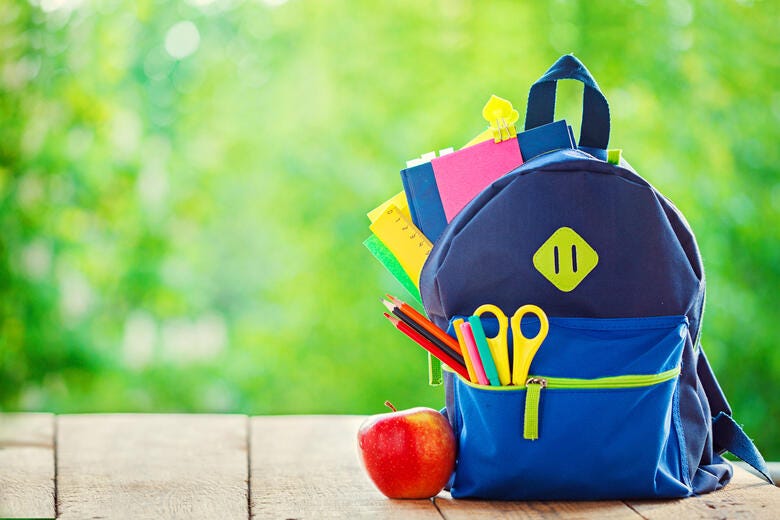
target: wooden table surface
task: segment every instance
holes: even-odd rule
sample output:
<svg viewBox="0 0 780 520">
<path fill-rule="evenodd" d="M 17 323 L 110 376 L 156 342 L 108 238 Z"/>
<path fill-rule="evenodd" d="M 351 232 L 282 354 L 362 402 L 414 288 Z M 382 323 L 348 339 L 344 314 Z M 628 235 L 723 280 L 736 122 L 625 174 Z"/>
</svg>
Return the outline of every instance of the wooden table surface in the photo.
<svg viewBox="0 0 780 520">
<path fill-rule="evenodd" d="M 127 414 L 92 415 L 0 414 L 0 517 L 84 519 L 89 518 L 217 518 L 224 519 L 271 518 L 278 519 L 327 518 L 435 518 L 460 519 L 483 518 L 671 518 L 677 520 L 693 518 L 780 518 L 780 490 L 736 467 L 734 480 L 723 490 L 702 497 L 657 501 L 549 502 L 500 502 L 453 500 L 444 492 L 432 500 L 389 500 L 376 491 L 358 463 L 355 434 L 363 416 L 289 416 L 249 417 L 238 415 L 149 415 Z"/>
</svg>

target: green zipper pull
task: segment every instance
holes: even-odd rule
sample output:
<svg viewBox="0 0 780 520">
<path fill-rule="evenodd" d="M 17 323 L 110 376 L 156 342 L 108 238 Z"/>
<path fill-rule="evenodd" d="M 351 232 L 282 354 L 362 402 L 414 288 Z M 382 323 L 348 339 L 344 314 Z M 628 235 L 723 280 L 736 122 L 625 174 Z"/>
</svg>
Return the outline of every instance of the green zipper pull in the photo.
<svg viewBox="0 0 780 520">
<path fill-rule="evenodd" d="M 428 353 L 428 364 L 429 386 L 437 386 L 441 385 L 443 381 L 442 376 L 442 365 L 441 361 L 433 356 L 432 354 Z"/>
<path fill-rule="evenodd" d="M 541 390 L 547 386 L 547 380 L 537 377 L 529 377 L 526 382 L 526 397 L 524 415 L 524 422 L 523 435 L 524 439 L 535 440 L 539 438 L 539 406 L 541 394 Z"/>
</svg>

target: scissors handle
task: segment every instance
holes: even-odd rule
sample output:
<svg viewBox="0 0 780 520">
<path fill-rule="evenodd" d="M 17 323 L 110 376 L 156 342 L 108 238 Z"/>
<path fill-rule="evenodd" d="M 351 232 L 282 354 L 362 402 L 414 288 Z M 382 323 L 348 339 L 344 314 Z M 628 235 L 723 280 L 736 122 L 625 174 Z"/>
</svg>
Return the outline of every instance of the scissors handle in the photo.
<svg viewBox="0 0 780 520">
<path fill-rule="evenodd" d="M 535 305 L 522 305 L 515 313 L 510 320 L 510 324 L 513 336 L 513 356 L 512 385 L 525 385 L 526 380 L 532 360 L 548 333 L 549 329 L 549 324 L 547 316 L 543 310 Z M 534 337 L 528 338 L 523 335 L 521 328 L 521 319 L 527 314 L 532 314 L 538 317 L 540 321 L 540 330 Z"/>
<path fill-rule="evenodd" d="M 490 304 L 483 304 L 474 311 L 474 316 L 480 317 L 484 314 L 492 314 L 497 318 L 498 324 L 498 331 L 496 335 L 492 337 L 485 337 L 493 358 L 498 376 L 501 385 L 509 385 L 511 382 L 508 348 L 508 331 L 509 325 L 507 317 L 501 309 L 494 305 Z"/>
</svg>

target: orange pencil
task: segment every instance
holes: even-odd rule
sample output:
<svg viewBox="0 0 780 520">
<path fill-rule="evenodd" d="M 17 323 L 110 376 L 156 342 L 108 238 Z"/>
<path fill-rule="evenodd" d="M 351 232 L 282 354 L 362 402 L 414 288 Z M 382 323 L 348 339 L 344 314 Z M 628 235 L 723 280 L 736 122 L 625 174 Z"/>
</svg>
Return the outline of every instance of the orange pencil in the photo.
<svg viewBox="0 0 780 520">
<path fill-rule="evenodd" d="M 459 342 L 451 337 L 443 330 L 437 326 L 409 305 L 391 295 L 387 294 L 386 297 L 391 300 L 393 304 L 407 316 L 444 343 L 460 355 L 463 355 Z"/>
<path fill-rule="evenodd" d="M 464 320 L 460 318 L 453 321 L 453 328 L 460 344 L 464 360 L 469 376 L 469 380 L 473 383 L 479 383 L 475 368 L 475 364 L 471 358 L 472 354 L 469 350 L 463 333 L 460 327 Z"/>
</svg>

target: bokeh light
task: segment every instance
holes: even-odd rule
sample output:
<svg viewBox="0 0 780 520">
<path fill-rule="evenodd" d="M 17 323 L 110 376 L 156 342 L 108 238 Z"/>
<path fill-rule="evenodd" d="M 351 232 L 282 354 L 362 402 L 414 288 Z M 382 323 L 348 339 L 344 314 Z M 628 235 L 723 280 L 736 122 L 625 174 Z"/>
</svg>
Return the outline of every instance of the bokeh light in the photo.
<svg viewBox="0 0 780 520">
<path fill-rule="evenodd" d="M 563 53 L 574 52 L 592 71 L 612 106 L 612 145 L 683 211 L 695 231 L 704 258 L 708 292 L 702 342 L 738 417 L 769 459 L 780 459 L 780 350 L 776 349 L 780 264 L 780 78 L 780 14 L 775 2 L 553 0 L 549 2 L 483 2 L 460 0 L 402 2 L 189 0 L 185 2 L 58 0 L 6 0 L 0 10 L 0 409 L 63 412 L 125 411 L 279 413 L 370 413 L 382 410 L 385 398 L 402 407 L 443 405 L 443 389 L 428 387 L 426 356 L 384 322 L 379 296 L 404 291 L 361 246 L 369 231 L 365 213 L 401 189 L 399 173 L 406 160 L 432 150 L 461 146 L 484 127 L 480 109 L 492 93 L 511 100 L 523 115 L 529 86 Z M 560 85 L 557 114 L 579 129 L 581 86 Z"/>
</svg>

